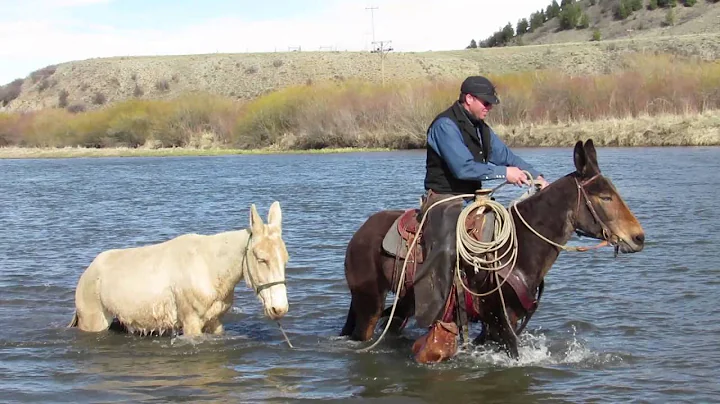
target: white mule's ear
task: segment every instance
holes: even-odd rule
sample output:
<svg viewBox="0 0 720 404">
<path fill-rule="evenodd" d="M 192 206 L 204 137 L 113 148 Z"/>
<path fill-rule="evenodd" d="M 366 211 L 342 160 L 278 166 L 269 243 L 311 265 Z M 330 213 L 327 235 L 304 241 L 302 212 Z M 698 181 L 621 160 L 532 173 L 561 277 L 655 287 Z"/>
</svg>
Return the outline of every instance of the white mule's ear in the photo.
<svg viewBox="0 0 720 404">
<path fill-rule="evenodd" d="M 251 204 L 250 213 L 250 230 L 254 233 L 258 233 L 262 231 L 263 222 L 260 216 L 257 211 L 255 204 Z"/>
<path fill-rule="evenodd" d="M 281 229 L 282 215 L 281 208 L 279 202 L 275 200 L 272 204 L 269 210 L 268 217 L 268 225 L 275 227 L 279 230 Z"/>
</svg>

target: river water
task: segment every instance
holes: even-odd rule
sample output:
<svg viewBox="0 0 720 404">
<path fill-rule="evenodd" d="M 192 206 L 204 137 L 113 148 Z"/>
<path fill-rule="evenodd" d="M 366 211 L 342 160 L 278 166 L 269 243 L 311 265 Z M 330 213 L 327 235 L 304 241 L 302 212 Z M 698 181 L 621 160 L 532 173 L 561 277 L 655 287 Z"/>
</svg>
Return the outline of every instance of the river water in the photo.
<svg viewBox="0 0 720 404">
<path fill-rule="evenodd" d="M 561 255 L 547 277 L 544 298 L 522 339 L 520 361 L 510 361 L 506 355 L 488 348 L 466 349 L 448 363 L 421 366 L 413 361 L 409 346 L 421 334 L 412 321 L 402 337 L 388 338 L 374 352 L 355 352 L 362 345 L 338 337 L 350 303 L 342 265 L 347 240 L 370 214 L 380 209 L 416 207 L 422 188 L 425 155 L 419 151 L 346 154 L 31 160 L 0 160 L 0 402 L 156 402 L 160 401 L 291 402 L 303 400 L 360 398 L 370 402 L 625 402 L 713 402 L 720 393 L 717 370 L 720 359 L 720 312 L 717 308 L 720 284 L 718 199 L 720 148 L 599 148 L 600 169 L 611 178 L 646 230 L 646 247 L 642 252 L 614 257 L 611 249 Z M 96 254 L 104 250 L 158 242 L 187 232 L 210 233 L 246 227 L 251 203 L 255 203 L 264 219 L 273 200 L 282 204 L 284 235 L 291 257 L 287 270 L 290 310 L 282 323 L 296 349 L 288 348 L 274 322 L 263 319 L 258 301 L 243 283 L 237 284 L 234 306 L 224 319 L 226 335 L 191 339 L 181 336 L 145 338 L 112 332 L 90 334 L 66 327 L 74 311 L 74 289 L 80 275 Z M 573 170 L 572 148 L 516 149 L 552 181 Z M 505 186 L 497 198 L 506 203 L 522 192 Z"/>
</svg>

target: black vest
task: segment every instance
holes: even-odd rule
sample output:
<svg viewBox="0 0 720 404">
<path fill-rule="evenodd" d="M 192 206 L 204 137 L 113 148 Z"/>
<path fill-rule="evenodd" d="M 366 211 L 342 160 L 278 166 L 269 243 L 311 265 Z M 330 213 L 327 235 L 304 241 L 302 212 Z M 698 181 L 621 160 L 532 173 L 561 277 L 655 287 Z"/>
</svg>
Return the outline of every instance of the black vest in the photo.
<svg viewBox="0 0 720 404">
<path fill-rule="evenodd" d="M 487 163 L 490 153 L 490 128 L 482 121 L 471 122 L 467 113 L 457 100 L 452 106 L 437 116 L 433 122 L 442 117 L 450 118 L 459 128 L 464 142 L 477 162 Z M 427 152 L 426 163 L 426 174 L 424 182 L 425 190 L 430 189 L 437 193 L 452 194 L 471 194 L 481 187 L 481 182 L 472 180 L 462 180 L 455 178 L 447 164 L 428 144 L 426 148 Z M 481 139 L 477 138 L 479 131 Z"/>
</svg>

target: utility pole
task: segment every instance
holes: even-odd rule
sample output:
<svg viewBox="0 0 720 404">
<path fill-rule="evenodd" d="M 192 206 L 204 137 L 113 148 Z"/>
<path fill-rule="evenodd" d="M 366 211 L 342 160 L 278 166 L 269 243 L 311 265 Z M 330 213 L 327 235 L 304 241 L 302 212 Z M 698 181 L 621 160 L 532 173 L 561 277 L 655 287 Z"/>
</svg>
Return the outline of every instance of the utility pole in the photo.
<svg viewBox="0 0 720 404">
<path fill-rule="evenodd" d="M 377 53 L 380 55 L 381 63 L 381 74 L 383 88 L 385 84 L 384 71 L 384 61 L 387 53 L 394 49 L 390 46 L 392 41 L 390 40 L 385 41 L 373 41 L 373 46 L 376 48 L 370 52 L 373 53 Z"/>
<path fill-rule="evenodd" d="M 376 10 L 379 8 L 376 6 L 370 6 L 372 7 L 367 7 L 364 9 L 369 10 L 370 10 L 371 14 L 372 37 L 372 44 L 376 43 L 375 42 L 375 38 L 374 21 L 374 10 Z"/>
<path fill-rule="evenodd" d="M 384 69 L 384 61 L 387 53 L 393 50 L 390 45 L 392 41 L 387 40 L 383 41 L 376 41 L 375 37 L 374 20 L 374 11 L 380 8 L 376 6 L 366 7 L 366 10 L 370 10 L 371 14 L 372 34 L 372 48 L 371 53 L 376 53 L 380 54 L 382 85 L 385 86 Z"/>
</svg>

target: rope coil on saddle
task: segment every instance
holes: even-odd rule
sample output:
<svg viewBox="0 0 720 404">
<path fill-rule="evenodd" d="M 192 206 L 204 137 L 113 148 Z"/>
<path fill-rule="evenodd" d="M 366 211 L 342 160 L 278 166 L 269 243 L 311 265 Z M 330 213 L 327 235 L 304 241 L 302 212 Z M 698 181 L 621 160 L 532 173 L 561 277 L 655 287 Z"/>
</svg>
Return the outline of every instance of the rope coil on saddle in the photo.
<svg viewBox="0 0 720 404">
<path fill-rule="evenodd" d="M 457 254 L 455 271 L 460 284 L 466 292 L 475 297 L 484 297 L 496 292 L 499 293 L 503 309 L 503 313 L 509 327 L 511 324 L 507 311 L 502 286 L 506 283 L 515 267 L 517 260 L 518 245 L 515 226 L 510 211 L 501 204 L 491 199 L 490 196 L 501 187 L 508 183 L 504 183 L 489 191 L 486 195 L 476 195 L 476 199 L 465 207 L 459 216 L 456 231 L 456 238 Z M 477 215 L 483 214 L 488 207 L 495 215 L 493 233 L 490 241 L 480 241 L 470 235 L 466 230 L 464 224 L 467 218 L 473 210 L 477 209 Z M 492 273 L 496 286 L 490 291 L 483 293 L 476 293 L 469 289 L 462 280 L 460 260 L 461 256 L 469 264 L 473 266 L 475 273 L 484 270 Z M 523 171 L 530 182 L 530 191 L 536 190 L 534 180 L 528 171 Z M 510 268 L 507 275 L 501 281 L 498 271 L 509 265 Z M 499 250 L 505 245 L 505 249 L 500 255 Z M 508 327 L 515 336 L 515 329 Z M 503 262 L 509 253 L 509 257 L 504 265 Z"/>
<path fill-rule="evenodd" d="M 504 183 L 489 191 L 485 197 L 478 197 L 462 210 L 458 219 L 456 234 L 457 257 L 456 262 L 456 274 L 461 280 L 460 263 L 461 256 L 469 264 L 473 266 L 476 274 L 481 270 L 492 272 L 496 272 L 503 268 L 502 262 L 509 253 L 510 272 L 514 269 L 517 258 L 517 244 L 516 229 L 510 211 L 501 204 L 491 199 L 490 196 L 501 187 L 508 183 Z M 471 212 L 477 208 L 477 214 L 483 214 L 487 207 L 495 213 L 493 235 L 491 240 L 486 242 L 480 241 L 468 234 L 463 225 Z M 500 289 L 507 279 L 507 277 L 491 291 L 484 293 L 477 293 L 473 292 L 463 284 L 464 289 L 473 296 L 480 297 L 489 295 Z M 535 183 L 530 172 L 524 171 L 530 181 L 530 190 L 535 190 Z M 505 251 L 498 255 L 499 250 L 506 245 Z M 486 260 L 487 255 L 493 257 Z"/>
</svg>

